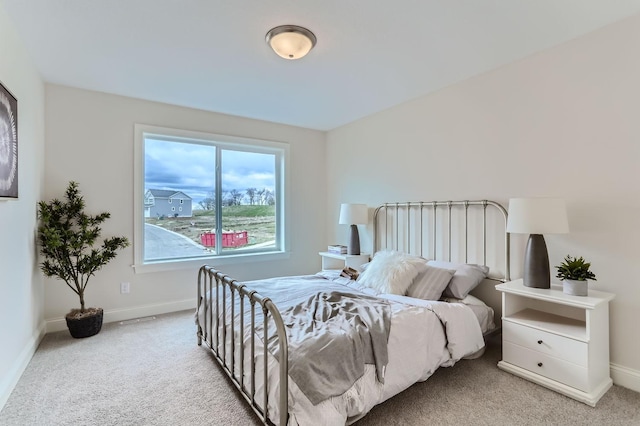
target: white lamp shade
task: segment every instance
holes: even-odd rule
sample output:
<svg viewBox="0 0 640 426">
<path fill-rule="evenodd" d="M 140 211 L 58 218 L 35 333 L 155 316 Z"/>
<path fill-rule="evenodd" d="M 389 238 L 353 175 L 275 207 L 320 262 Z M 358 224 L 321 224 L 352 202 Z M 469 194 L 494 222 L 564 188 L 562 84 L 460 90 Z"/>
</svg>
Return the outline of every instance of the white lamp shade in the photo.
<svg viewBox="0 0 640 426">
<path fill-rule="evenodd" d="M 345 224 L 349 225 L 356 224 L 368 224 L 368 209 L 366 204 L 354 204 L 342 203 L 340 209 L 339 224 Z"/>
<path fill-rule="evenodd" d="M 507 232 L 513 233 L 532 234 L 557 234 L 569 232 L 565 201 L 557 198 L 514 198 L 509 201 Z"/>
</svg>

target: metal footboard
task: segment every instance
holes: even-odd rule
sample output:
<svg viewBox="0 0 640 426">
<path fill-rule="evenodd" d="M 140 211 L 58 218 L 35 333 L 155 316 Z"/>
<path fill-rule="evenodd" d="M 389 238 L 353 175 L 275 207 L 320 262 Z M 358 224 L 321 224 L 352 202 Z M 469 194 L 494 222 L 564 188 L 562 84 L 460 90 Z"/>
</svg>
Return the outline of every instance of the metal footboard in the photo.
<svg viewBox="0 0 640 426">
<path fill-rule="evenodd" d="M 198 291 L 197 340 L 199 346 L 204 342 L 210 348 L 219 364 L 264 424 L 274 424 L 270 418 L 269 407 L 270 370 L 268 361 L 269 317 L 274 321 L 279 348 L 279 362 L 273 368 L 279 368 L 279 389 L 277 405 L 279 412 L 279 425 L 286 425 L 288 421 L 288 344 L 284 325 L 280 314 L 273 301 L 209 266 L 205 265 L 200 268 L 198 276 Z M 260 339 L 255 330 L 262 328 L 262 338 L 263 346 L 262 360 L 264 364 L 263 381 L 264 391 L 262 397 L 256 395 L 256 338 Z M 249 371 L 245 371 L 245 348 L 244 336 L 246 327 L 250 327 L 249 353 L 251 358 Z M 256 305 L 262 312 L 262 318 L 256 318 Z M 245 324 L 245 317 L 248 312 L 251 324 Z M 239 360 L 236 364 L 236 349 L 239 349 Z M 250 312 L 244 310 L 248 308 Z"/>
</svg>

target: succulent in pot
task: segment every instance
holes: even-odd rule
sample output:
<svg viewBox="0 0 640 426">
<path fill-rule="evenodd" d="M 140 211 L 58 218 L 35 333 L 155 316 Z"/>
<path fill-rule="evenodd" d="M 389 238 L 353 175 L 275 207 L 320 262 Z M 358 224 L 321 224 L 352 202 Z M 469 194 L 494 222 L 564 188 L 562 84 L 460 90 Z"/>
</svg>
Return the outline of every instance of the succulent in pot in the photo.
<svg viewBox="0 0 640 426">
<path fill-rule="evenodd" d="M 590 270 L 591 264 L 582 257 L 574 257 L 567 255 L 561 264 L 554 267 L 557 269 L 557 273 L 556 277 L 563 281 L 563 292 L 570 295 L 585 296 L 588 294 L 588 280 L 597 281 L 595 274 Z"/>
<path fill-rule="evenodd" d="M 85 202 L 79 191 L 77 182 L 71 181 L 66 190 L 64 200 L 55 199 L 48 202 L 42 201 L 38 202 L 38 239 L 40 252 L 44 259 L 40 265 L 42 271 L 46 277 L 55 277 L 65 282 L 68 287 L 78 295 L 81 309 L 72 309 L 65 317 L 71 335 L 77 338 L 88 337 L 96 334 L 101 330 L 103 315 L 103 308 L 85 308 L 85 290 L 90 278 L 117 255 L 117 251 L 128 246 L 130 241 L 125 237 L 115 237 L 105 238 L 101 244 L 97 243 L 102 231 L 100 226 L 111 214 L 106 212 L 95 215 L 85 213 Z"/>
</svg>

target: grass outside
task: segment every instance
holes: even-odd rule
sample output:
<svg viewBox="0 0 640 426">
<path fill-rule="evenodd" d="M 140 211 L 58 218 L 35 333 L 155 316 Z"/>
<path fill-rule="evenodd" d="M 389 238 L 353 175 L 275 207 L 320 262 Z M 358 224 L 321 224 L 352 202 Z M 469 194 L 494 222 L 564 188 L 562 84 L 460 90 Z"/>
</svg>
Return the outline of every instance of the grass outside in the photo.
<svg viewBox="0 0 640 426">
<path fill-rule="evenodd" d="M 275 240 L 275 206 L 253 205 L 242 205 L 238 206 L 227 206 L 223 207 L 222 223 L 224 232 L 235 231 L 248 231 L 249 246 L 264 243 Z M 145 218 L 145 223 L 156 225 L 185 236 L 200 244 L 200 237 L 202 233 L 215 231 L 215 212 L 211 210 L 193 210 L 193 217 L 166 218 L 162 219 L 154 218 Z"/>
</svg>

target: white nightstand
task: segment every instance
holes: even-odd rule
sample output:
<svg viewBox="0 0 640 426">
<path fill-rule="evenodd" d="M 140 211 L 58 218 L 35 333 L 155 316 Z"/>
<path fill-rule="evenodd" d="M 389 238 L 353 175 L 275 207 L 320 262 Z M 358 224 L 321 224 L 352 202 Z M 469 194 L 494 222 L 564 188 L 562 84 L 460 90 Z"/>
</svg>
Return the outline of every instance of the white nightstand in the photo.
<svg viewBox="0 0 640 426">
<path fill-rule="evenodd" d="M 608 304 L 616 295 L 589 289 L 589 296 L 572 296 L 564 294 L 561 286 L 552 285 L 550 289 L 526 288 L 521 279 L 497 285 L 496 289 L 502 293 L 502 307 L 503 359 L 498 364 L 499 368 L 563 394 L 593 407 L 611 386 L 609 358 L 609 317 Z"/>
<path fill-rule="evenodd" d="M 341 270 L 348 266 L 349 267 L 356 269 L 363 264 L 369 262 L 369 255 L 367 254 L 353 255 L 341 254 L 326 252 L 318 252 L 322 259 L 322 270 L 337 269 Z"/>
</svg>

